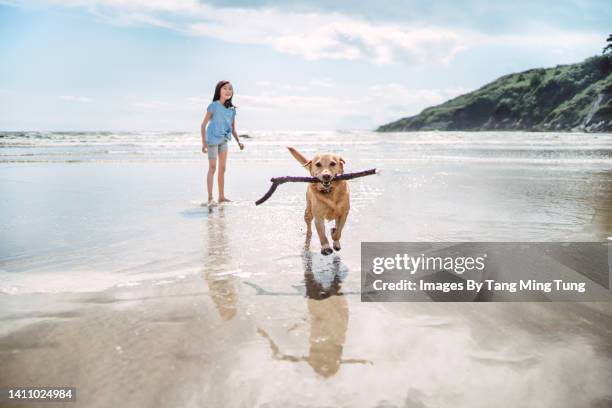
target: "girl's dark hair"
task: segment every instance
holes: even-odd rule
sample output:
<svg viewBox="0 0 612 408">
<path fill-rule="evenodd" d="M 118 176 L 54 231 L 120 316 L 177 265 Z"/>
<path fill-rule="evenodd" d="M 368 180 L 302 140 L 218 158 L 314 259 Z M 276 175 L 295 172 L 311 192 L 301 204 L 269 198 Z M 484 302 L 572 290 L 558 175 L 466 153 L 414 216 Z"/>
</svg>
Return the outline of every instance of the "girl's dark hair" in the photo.
<svg viewBox="0 0 612 408">
<path fill-rule="evenodd" d="M 218 82 L 215 88 L 215 90 L 213 98 L 213 102 L 219 100 L 220 100 L 220 92 L 222 87 L 227 84 L 231 82 L 230 81 L 224 80 Z M 235 107 L 232 102 L 233 94 L 232 97 L 225 101 L 225 107 L 228 108 Z"/>
</svg>

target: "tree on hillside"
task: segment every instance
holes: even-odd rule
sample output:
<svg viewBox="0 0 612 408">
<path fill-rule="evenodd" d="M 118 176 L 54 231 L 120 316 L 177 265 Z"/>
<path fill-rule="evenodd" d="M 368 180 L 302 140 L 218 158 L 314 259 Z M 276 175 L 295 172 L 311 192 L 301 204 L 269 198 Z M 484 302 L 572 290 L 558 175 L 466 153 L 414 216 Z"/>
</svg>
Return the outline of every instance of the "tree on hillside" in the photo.
<svg viewBox="0 0 612 408">
<path fill-rule="evenodd" d="M 607 43 L 608 43 L 606 47 L 605 46 L 602 53 L 604 54 L 608 53 L 606 52 L 612 53 L 612 34 L 610 34 L 607 39 Z"/>
</svg>

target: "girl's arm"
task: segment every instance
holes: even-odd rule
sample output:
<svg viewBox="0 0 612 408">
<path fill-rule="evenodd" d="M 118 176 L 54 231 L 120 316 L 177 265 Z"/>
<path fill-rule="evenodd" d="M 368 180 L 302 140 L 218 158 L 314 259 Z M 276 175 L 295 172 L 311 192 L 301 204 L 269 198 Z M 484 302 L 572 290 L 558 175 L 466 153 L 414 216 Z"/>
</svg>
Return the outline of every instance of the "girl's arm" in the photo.
<svg viewBox="0 0 612 408">
<path fill-rule="evenodd" d="M 206 127 L 209 121 L 212 116 L 212 113 L 207 111 L 203 121 L 201 125 L 201 130 L 202 148 L 202 152 L 206 154 L 208 150 L 208 146 L 206 142 Z"/>
<path fill-rule="evenodd" d="M 232 123 L 232 133 L 239 146 L 242 151 L 244 149 L 244 145 L 240 140 L 237 131 L 236 132 L 235 119 Z"/>
</svg>

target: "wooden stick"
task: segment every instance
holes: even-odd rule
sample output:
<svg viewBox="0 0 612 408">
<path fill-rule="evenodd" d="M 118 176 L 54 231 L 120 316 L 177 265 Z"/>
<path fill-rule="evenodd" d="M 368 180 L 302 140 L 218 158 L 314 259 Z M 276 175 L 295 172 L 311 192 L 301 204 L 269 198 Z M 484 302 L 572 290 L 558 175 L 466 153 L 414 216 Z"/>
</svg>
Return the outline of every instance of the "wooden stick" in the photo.
<svg viewBox="0 0 612 408">
<path fill-rule="evenodd" d="M 315 177 L 284 176 L 286 177 L 276 177 L 271 179 L 272 184 L 271 186 L 264 196 L 263 196 L 255 202 L 256 205 L 260 205 L 269 199 L 277 189 L 278 185 L 283 184 L 289 182 L 301 182 L 316 183 L 322 181 Z M 376 174 L 376 169 L 370 169 L 363 171 L 343 174 L 335 177 L 332 181 L 344 180 L 348 180 L 360 177 Z"/>
</svg>

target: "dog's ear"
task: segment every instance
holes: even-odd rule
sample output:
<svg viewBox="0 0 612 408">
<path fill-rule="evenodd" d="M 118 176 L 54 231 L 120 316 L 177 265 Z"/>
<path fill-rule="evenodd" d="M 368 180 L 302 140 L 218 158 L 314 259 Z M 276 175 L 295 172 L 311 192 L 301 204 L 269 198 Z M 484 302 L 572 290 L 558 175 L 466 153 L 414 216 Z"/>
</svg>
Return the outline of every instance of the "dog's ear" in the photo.
<svg viewBox="0 0 612 408">
<path fill-rule="evenodd" d="M 310 173 L 312 170 L 312 160 L 308 160 L 304 165 L 303 163 L 303 167 L 307 169 Z"/>
<path fill-rule="evenodd" d="M 306 165 L 309 161 L 308 159 L 295 149 L 292 147 L 288 147 L 288 149 L 292 156 L 299 162 L 303 165 Z"/>
<path fill-rule="evenodd" d="M 342 174 L 343 172 L 344 174 L 344 164 L 346 164 L 346 161 L 341 157 L 339 157 L 339 160 L 338 160 L 340 164 Z"/>
</svg>

